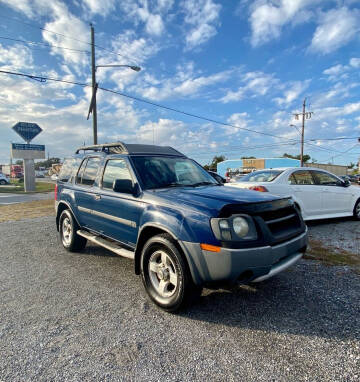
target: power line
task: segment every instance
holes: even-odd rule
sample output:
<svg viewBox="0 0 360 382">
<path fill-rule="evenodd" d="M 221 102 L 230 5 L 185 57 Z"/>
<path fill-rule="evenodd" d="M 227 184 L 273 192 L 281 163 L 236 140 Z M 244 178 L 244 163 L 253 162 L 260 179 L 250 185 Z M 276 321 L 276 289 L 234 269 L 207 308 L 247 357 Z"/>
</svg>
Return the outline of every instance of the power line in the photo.
<svg viewBox="0 0 360 382">
<path fill-rule="evenodd" d="M 91 46 L 91 43 L 87 41 L 81 40 L 77 38 L 61 33 L 52 31 L 35 24 L 27 23 L 18 19 L 0 15 L 1 18 L 3 18 L 17 22 L 21 24 L 23 24 L 33 28 L 37 29 L 50 33 L 61 36 L 65 38 L 69 39 Z M 95 45 L 96 48 L 121 57 L 132 60 L 130 57 L 114 51 L 103 47 L 98 45 Z M 133 63 L 137 64 L 136 60 L 134 60 L 135 62 Z"/>
<path fill-rule="evenodd" d="M 83 53 L 90 54 L 90 51 L 77 49 L 73 48 L 66 47 L 60 46 L 55 45 L 41 42 L 32 41 L 28 40 L 24 40 L 12 38 L 8 37 L 0 36 L 0 39 L 13 41 L 18 42 L 25 44 L 34 45 L 38 46 L 41 45 L 46 47 L 55 48 L 72 51 L 79 52 Z"/>
<path fill-rule="evenodd" d="M 110 89 L 104 88 L 99 86 L 98 88 L 106 92 L 119 95 L 136 101 L 144 103 L 167 110 L 213 123 L 224 126 L 231 127 L 241 130 L 248 131 L 248 132 L 272 137 L 275 138 L 281 139 L 283 140 L 280 142 L 295 143 L 299 142 L 293 139 L 284 140 L 284 137 L 258 131 L 219 121 L 212 119 L 207 117 L 201 116 L 177 109 L 173 108 L 143 99 L 139 97 L 132 96 L 121 92 Z M 60 79 L 51 77 L 47 77 L 39 75 L 32 75 L 24 73 L 1 70 L 0 69 L 0 73 L 24 77 L 36 80 L 41 82 L 50 81 L 59 82 L 76 85 L 84 87 L 92 87 L 92 85 L 90 84 L 67 80 Z M 339 137 L 337 138 L 312 138 L 307 141 L 337 140 L 358 139 L 358 137 Z M 275 143 L 270 145 L 275 147 L 280 144 L 279 142 Z"/>
</svg>

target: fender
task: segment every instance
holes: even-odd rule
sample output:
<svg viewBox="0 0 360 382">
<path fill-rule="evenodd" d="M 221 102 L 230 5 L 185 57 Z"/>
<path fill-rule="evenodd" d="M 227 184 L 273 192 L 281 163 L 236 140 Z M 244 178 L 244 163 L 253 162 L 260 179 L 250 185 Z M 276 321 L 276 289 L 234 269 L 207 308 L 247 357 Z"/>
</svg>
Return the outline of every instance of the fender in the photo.
<svg viewBox="0 0 360 382">
<path fill-rule="evenodd" d="M 61 200 L 58 204 L 56 208 L 56 223 L 57 231 L 59 231 L 59 217 L 60 217 L 58 212 L 61 205 L 66 205 L 67 209 L 69 209 L 74 217 L 76 222 L 80 228 L 81 226 L 79 223 L 79 221 L 71 206 L 67 201 Z"/>
</svg>

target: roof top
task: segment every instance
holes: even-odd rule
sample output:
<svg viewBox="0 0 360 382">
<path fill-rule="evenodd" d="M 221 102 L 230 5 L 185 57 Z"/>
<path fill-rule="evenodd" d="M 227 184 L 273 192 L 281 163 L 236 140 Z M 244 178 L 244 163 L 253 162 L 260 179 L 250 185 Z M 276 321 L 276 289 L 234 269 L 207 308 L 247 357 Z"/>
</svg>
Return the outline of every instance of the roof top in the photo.
<svg viewBox="0 0 360 382">
<path fill-rule="evenodd" d="M 122 142 L 113 142 L 115 143 L 110 143 L 87 146 L 80 147 L 76 151 L 76 155 L 81 151 L 89 151 L 104 152 L 110 154 L 150 154 L 165 155 L 182 156 L 186 156 L 173 148 L 169 146 L 146 145 L 142 144 L 126 144 Z"/>
</svg>

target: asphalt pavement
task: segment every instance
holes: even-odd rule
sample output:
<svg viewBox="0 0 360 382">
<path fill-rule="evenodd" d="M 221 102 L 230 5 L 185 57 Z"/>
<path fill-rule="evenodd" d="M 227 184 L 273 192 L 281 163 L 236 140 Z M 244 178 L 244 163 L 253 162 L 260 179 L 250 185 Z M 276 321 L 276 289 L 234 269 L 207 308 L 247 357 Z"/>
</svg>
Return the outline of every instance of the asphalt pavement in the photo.
<svg viewBox="0 0 360 382">
<path fill-rule="evenodd" d="M 7 381 L 166 381 L 360 381 L 360 276 L 345 267 L 326 267 L 316 262 L 304 260 L 276 277 L 260 284 L 215 291 L 206 290 L 195 305 L 178 315 L 163 312 L 149 301 L 143 289 L 140 278 L 133 273 L 133 262 L 94 245 L 88 245 L 83 252 L 72 254 L 65 251 L 57 238 L 53 216 L 0 224 L 0 381 Z"/>
<path fill-rule="evenodd" d="M 25 202 L 28 202 L 36 200 L 54 199 L 54 192 L 48 192 L 44 193 L 31 193 L 27 194 L 11 193 L 0 193 L 0 205 L 6 205 Z"/>
</svg>

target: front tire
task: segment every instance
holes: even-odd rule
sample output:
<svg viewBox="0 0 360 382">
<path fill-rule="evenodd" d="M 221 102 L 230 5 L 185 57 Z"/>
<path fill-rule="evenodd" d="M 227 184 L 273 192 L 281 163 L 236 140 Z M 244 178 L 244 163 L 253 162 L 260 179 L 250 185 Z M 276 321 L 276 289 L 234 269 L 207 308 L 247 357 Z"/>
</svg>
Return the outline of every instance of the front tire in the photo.
<svg viewBox="0 0 360 382">
<path fill-rule="evenodd" d="M 147 293 L 152 301 L 163 309 L 170 312 L 174 312 L 184 307 L 201 293 L 201 288 L 194 284 L 186 261 L 176 246 L 174 241 L 169 234 L 160 234 L 149 239 L 142 250 L 141 259 L 141 274 L 143 283 Z"/>
<path fill-rule="evenodd" d="M 72 252 L 81 250 L 85 248 L 87 240 L 76 233 L 79 227 L 74 218 L 72 214 L 69 210 L 65 210 L 60 214 L 59 225 L 59 232 L 61 241 L 63 246 L 67 251 Z"/>
<path fill-rule="evenodd" d="M 360 220 L 360 198 L 356 203 L 354 207 L 353 214 L 355 220 Z"/>
<path fill-rule="evenodd" d="M 5 185 L 8 183 L 4 180 L 0 180 L 0 185 Z"/>
</svg>

